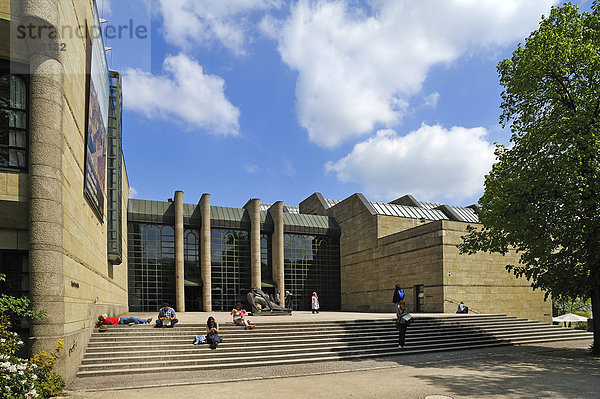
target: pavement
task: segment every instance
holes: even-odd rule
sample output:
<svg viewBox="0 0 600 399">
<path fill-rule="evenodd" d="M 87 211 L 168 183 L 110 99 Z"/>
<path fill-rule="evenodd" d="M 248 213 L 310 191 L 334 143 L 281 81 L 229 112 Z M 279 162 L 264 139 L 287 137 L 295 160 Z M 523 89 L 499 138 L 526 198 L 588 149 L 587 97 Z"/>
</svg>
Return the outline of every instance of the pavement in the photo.
<svg viewBox="0 0 600 399">
<path fill-rule="evenodd" d="M 77 379 L 68 386 L 63 398 L 137 398 L 163 396 L 189 398 L 234 398 L 239 396 L 265 398 L 377 398 L 440 399 L 455 398 L 600 398 L 600 358 L 588 355 L 591 340 L 581 340 L 444 352 L 393 356 L 366 360 L 348 360 L 290 365 L 263 366 L 244 369 L 209 370 L 189 372 L 155 374 L 84 378 Z M 318 319 L 328 320 L 390 318 L 390 314 L 372 314 L 341 312 L 330 314 L 323 312 L 314 316 L 310 312 L 294 312 L 294 316 L 270 317 L 255 317 L 255 323 Z M 178 315 L 182 323 L 201 323 L 209 314 L 187 313 Z M 219 322 L 230 321 L 229 313 L 212 312 Z"/>
</svg>

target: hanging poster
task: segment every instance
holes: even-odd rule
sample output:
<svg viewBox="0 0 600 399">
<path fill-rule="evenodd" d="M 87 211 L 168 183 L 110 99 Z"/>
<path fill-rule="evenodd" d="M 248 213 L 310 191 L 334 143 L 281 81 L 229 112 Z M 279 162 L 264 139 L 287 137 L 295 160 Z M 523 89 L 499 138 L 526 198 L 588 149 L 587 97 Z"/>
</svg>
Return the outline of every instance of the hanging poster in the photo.
<svg viewBox="0 0 600 399">
<path fill-rule="evenodd" d="M 95 2 L 91 40 L 88 44 L 88 89 L 86 127 L 86 147 L 84 193 L 101 222 L 103 220 L 104 212 L 106 161 L 106 139 L 108 120 L 108 101 L 109 77 L 98 13 Z"/>
</svg>

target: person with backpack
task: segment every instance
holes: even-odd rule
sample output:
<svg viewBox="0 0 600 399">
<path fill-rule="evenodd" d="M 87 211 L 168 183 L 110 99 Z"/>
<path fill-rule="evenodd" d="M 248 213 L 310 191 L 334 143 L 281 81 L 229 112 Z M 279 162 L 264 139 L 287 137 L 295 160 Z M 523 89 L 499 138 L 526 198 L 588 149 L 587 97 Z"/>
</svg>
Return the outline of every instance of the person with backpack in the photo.
<svg viewBox="0 0 600 399">
<path fill-rule="evenodd" d="M 401 284 L 396 284 L 393 295 L 393 303 L 397 305 L 398 305 L 401 300 L 403 300 L 405 295 L 403 290 L 400 285 Z"/>
</svg>

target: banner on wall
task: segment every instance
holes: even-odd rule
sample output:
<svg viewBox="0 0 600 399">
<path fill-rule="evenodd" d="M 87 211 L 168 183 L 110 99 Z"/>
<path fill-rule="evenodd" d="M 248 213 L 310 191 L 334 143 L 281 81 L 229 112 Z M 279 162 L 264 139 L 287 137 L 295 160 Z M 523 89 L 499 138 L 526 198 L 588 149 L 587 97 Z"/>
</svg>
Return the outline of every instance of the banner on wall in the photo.
<svg viewBox="0 0 600 399">
<path fill-rule="evenodd" d="M 91 42 L 88 42 L 88 87 L 86 127 L 86 151 L 84 185 L 84 193 L 101 222 L 103 220 L 104 212 L 106 161 L 106 138 L 108 122 L 109 82 L 109 77 L 98 13 L 95 2 Z"/>
</svg>

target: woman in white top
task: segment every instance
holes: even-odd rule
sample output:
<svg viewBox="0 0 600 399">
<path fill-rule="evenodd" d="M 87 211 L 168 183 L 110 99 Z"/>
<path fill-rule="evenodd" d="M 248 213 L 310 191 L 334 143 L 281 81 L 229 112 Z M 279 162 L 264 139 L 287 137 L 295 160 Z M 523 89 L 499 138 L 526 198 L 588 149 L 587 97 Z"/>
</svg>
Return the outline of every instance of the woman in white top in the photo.
<svg viewBox="0 0 600 399">
<path fill-rule="evenodd" d="M 255 326 L 248 321 L 244 316 L 245 316 L 245 312 L 241 309 L 241 303 L 237 303 L 235 307 L 236 308 L 233 308 L 230 314 L 233 316 L 233 320 L 234 324 L 244 326 L 244 329 L 250 328 L 251 329 L 255 327 Z"/>
<path fill-rule="evenodd" d="M 313 314 L 317 313 L 318 315 L 320 306 L 319 304 L 319 300 L 316 292 L 313 292 L 312 297 L 312 312 Z"/>
</svg>

